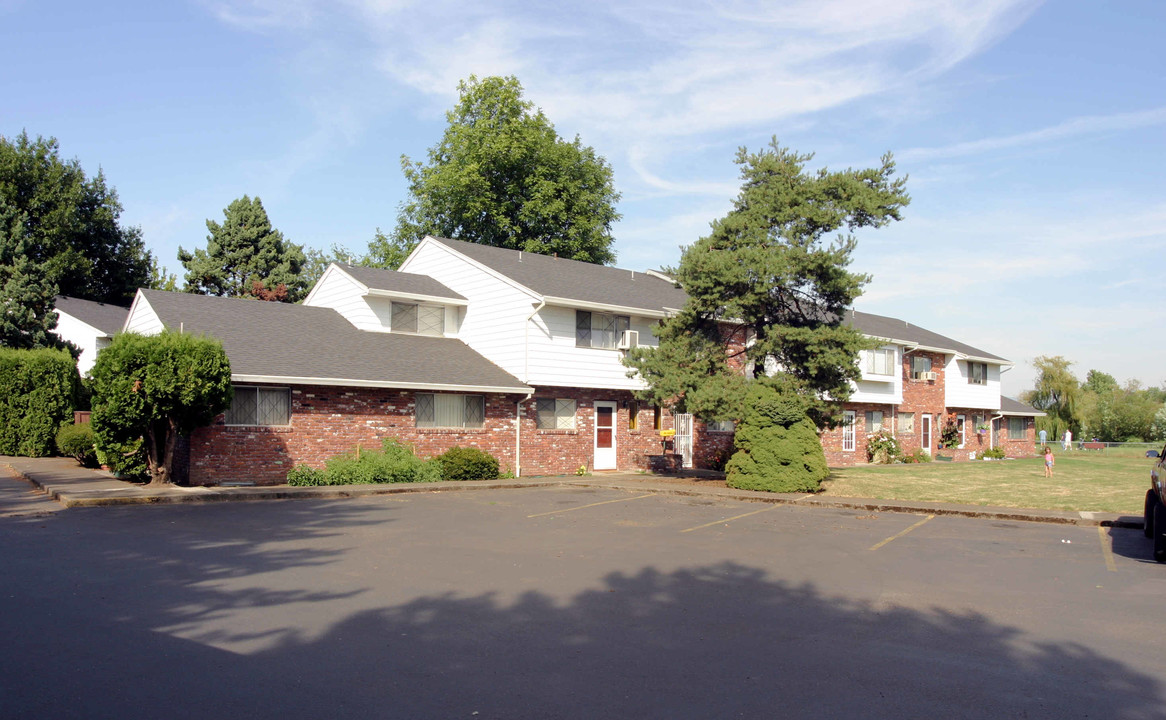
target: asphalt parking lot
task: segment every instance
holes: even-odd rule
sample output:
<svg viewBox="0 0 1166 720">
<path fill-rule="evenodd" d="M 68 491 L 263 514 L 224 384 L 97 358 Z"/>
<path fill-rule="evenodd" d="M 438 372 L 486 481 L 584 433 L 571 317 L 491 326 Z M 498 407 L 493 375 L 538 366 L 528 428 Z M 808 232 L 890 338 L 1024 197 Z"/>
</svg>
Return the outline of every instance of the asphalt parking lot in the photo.
<svg viewBox="0 0 1166 720">
<path fill-rule="evenodd" d="M 10 718 L 116 717 L 687 718 L 758 717 L 1166 718 L 1166 652 L 1157 615 L 1166 591 L 1166 568 L 1151 561 L 1148 541 L 1136 530 L 815 508 L 600 489 L 548 487 L 317 501 L 83 508 L 0 519 L 0 638 L 0 696 Z"/>
</svg>

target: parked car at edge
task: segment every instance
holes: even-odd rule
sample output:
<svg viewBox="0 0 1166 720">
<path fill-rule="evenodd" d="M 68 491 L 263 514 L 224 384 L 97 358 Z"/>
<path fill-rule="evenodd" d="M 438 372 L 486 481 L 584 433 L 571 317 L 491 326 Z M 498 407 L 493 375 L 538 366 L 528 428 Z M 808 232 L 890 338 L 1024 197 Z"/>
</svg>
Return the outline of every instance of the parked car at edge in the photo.
<svg viewBox="0 0 1166 720">
<path fill-rule="evenodd" d="M 1146 454 L 1152 457 L 1156 456 L 1151 472 L 1151 487 L 1146 493 L 1144 509 L 1144 533 L 1147 538 L 1152 538 L 1154 557 L 1157 562 L 1166 562 L 1166 446 L 1159 454 L 1152 451 Z"/>
</svg>

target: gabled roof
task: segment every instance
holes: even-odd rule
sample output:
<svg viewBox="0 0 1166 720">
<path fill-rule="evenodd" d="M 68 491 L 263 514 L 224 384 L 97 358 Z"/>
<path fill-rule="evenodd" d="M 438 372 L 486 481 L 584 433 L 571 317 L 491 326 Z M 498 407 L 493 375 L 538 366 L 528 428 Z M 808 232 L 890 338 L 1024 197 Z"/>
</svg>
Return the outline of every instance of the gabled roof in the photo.
<svg viewBox="0 0 1166 720">
<path fill-rule="evenodd" d="M 848 323 L 867 336 L 894 341 L 904 344 L 917 346 L 926 349 L 944 351 L 976 360 L 985 360 L 997 363 L 1012 364 L 1008 360 L 958 341 L 933 332 L 899 319 L 855 311 L 848 311 Z"/>
<path fill-rule="evenodd" d="M 405 388 L 411 389 L 527 393 L 531 389 L 457 339 L 358 330 L 331 308 L 140 289 L 139 294 L 169 329 L 210 336 L 220 340 L 230 360 L 233 379 L 239 381 Z"/>
<path fill-rule="evenodd" d="M 1024 416 L 1046 416 L 1045 412 L 1036 409 L 1022 402 L 1006 396 L 1001 396 L 1001 405 L 1000 412 L 1005 415 Z"/>
<path fill-rule="evenodd" d="M 430 276 L 384 269 L 333 263 L 342 271 L 372 291 L 379 291 L 385 293 L 397 293 L 407 296 L 423 296 L 435 298 L 465 301 L 465 297 L 455 292 Z"/>
<path fill-rule="evenodd" d="M 683 290 L 655 275 L 578 261 L 430 236 L 425 239 L 443 245 L 510 279 L 551 303 L 567 301 L 581 305 L 587 304 L 646 311 L 656 316 L 683 307 L 686 297 Z"/>
<path fill-rule="evenodd" d="M 55 309 L 59 312 L 63 312 L 111 336 L 122 329 L 130 308 L 71 297 L 61 295 L 56 297 L 54 301 Z"/>
</svg>

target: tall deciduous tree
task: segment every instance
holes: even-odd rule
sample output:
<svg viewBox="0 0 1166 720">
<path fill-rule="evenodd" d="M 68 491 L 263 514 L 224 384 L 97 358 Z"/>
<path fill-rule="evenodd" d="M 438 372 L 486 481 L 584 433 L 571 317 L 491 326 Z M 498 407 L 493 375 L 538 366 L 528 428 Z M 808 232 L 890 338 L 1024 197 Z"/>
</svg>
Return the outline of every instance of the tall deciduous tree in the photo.
<svg viewBox="0 0 1166 720">
<path fill-rule="evenodd" d="M 151 484 L 168 484 L 172 482 L 174 450 L 178 438 L 208 424 L 229 406 L 232 396 L 229 361 L 219 341 L 168 330 L 152 337 L 127 332 L 116 335 L 110 345 L 98 354 L 92 373 L 92 420 L 99 450 L 111 454 L 140 443 L 146 455 Z"/>
<path fill-rule="evenodd" d="M 7 206 L 19 218 L 24 245 L 23 253 L 42 281 L 56 287 L 60 293 L 75 297 L 118 304 L 127 304 L 138 288 L 146 284 L 152 257 L 145 249 L 139 228 L 120 226 L 119 219 L 122 209 L 115 190 L 107 186 L 102 171 L 89 179 L 77 160 L 61 160 L 56 139 L 38 137 L 34 140 L 23 133 L 11 140 L 0 135 L 0 208 Z"/>
<path fill-rule="evenodd" d="M 614 207 L 620 195 L 614 190 L 610 165 L 577 137 L 572 142 L 561 139 L 545 115 L 522 97 L 522 87 L 515 77 L 489 77 L 479 80 L 473 76 L 459 84 L 460 102 L 447 114 L 448 126 L 441 141 L 429 150 L 427 165 L 402 156 L 402 169 L 409 184 L 409 199 L 402 204 L 391 242 L 404 253 L 427 234 L 597 263 L 613 262 L 611 226 L 619 217 Z M 394 262 L 400 252 L 386 256 Z"/>
<path fill-rule="evenodd" d="M 1034 388 L 1023 394 L 1021 399 L 1033 407 L 1046 413 L 1046 417 L 1037 417 L 1036 426 L 1038 430 L 1047 430 L 1052 437 L 1061 437 L 1067 428 L 1077 434 L 1081 433 L 1081 415 L 1080 406 L 1082 393 L 1079 381 L 1070 371 L 1071 362 L 1062 356 L 1038 356 L 1032 363 L 1037 372 Z"/>
<path fill-rule="evenodd" d="M 188 292 L 231 297 L 254 297 L 254 282 L 259 281 L 264 289 L 277 292 L 280 285 L 286 286 L 288 301 L 296 301 L 304 295 L 305 286 L 301 271 L 306 259 L 302 247 L 285 239 L 280 231 L 274 229 L 260 199 L 245 195 L 229 204 L 224 211 L 225 221 L 221 224 L 208 219 L 207 248 L 189 252 L 179 247 L 178 258 L 186 269 L 184 290 Z"/>
<path fill-rule="evenodd" d="M 742 188 L 729 215 L 712 223 L 712 233 L 684 250 L 677 276 L 689 299 L 680 313 L 659 323 L 659 349 L 641 348 L 629 352 L 626 362 L 651 385 L 641 398 L 711 419 L 741 419 L 744 415 L 746 390 L 759 379 L 785 394 L 794 393 L 818 428 L 836 424 L 852 383 L 860 377 L 856 353 L 867 344 L 860 333 L 845 323 L 845 312 L 860 294 L 869 277 L 848 270 L 856 241 L 851 233 L 858 228 L 882 226 L 899 219 L 901 209 L 909 202 L 904 178 L 895 179 L 895 166 L 889 154 L 876 169 L 807 172 L 805 165 L 812 157 L 781 147 L 774 138 L 769 147 L 753 154 L 742 147 L 735 160 L 741 168 Z"/>
</svg>

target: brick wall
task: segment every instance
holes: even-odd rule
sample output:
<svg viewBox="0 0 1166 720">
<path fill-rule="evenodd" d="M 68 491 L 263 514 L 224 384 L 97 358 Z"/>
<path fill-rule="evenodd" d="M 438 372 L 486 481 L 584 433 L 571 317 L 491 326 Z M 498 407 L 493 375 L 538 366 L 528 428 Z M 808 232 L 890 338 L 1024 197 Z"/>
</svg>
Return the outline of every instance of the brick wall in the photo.
<svg viewBox="0 0 1166 720">
<path fill-rule="evenodd" d="M 433 457 L 454 446 L 475 447 L 495 455 L 504 471 L 516 468 L 514 419 L 519 395 L 486 394 L 486 419 L 482 429 L 415 428 L 414 395 L 412 391 L 321 386 L 296 386 L 291 389 L 291 424 L 286 427 L 227 427 L 221 415 L 211 426 L 197 430 L 189 440 L 189 483 L 196 485 L 212 485 L 230 481 L 251 481 L 261 485 L 282 484 L 290 468 L 302 463 L 320 469 L 328 458 L 362 447 L 378 450 L 384 438 L 392 437 L 413 446 L 420 457 Z M 615 417 L 617 460 L 619 470 L 649 469 L 649 457 L 662 453 L 662 442 L 653 426 L 654 409 L 641 403 L 638 414 L 639 430 L 629 430 L 629 414 L 634 400 L 630 392 L 572 388 L 543 388 L 534 396 L 576 399 L 576 428 L 572 430 L 538 430 L 534 398 L 523 404 L 521 424 L 521 459 L 523 476 L 572 474 L 581 466 L 593 470 L 595 400 L 609 400 L 617 403 Z M 663 428 L 673 428 L 670 413 L 661 412 Z"/>
<path fill-rule="evenodd" d="M 413 446 L 420 457 L 433 457 L 454 446 L 476 447 L 495 455 L 503 468 L 514 466 L 514 402 L 520 397 L 497 394 L 485 395 L 486 413 L 484 427 L 479 429 L 416 428 L 414 418 L 414 392 L 401 390 L 318 386 L 293 386 L 291 393 L 291 424 L 287 427 L 246 427 L 226 426 L 222 415 L 211 426 L 194 431 L 190 439 L 189 482 L 195 485 L 211 485 L 229 481 L 251 481 L 261 485 L 282 484 L 290 468 L 302 463 L 320 469 L 328 458 L 362 447 L 378 450 L 384 438 L 392 437 Z"/>
</svg>

